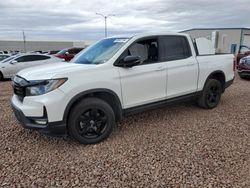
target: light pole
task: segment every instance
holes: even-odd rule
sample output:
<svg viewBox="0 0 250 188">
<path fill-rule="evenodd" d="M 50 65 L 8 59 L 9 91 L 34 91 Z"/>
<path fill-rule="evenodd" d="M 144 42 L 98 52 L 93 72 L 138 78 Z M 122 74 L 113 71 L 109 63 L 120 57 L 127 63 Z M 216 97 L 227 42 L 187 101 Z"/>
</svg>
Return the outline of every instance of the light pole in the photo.
<svg viewBox="0 0 250 188">
<path fill-rule="evenodd" d="M 24 29 L 22 32 L 23 36 L 24 50 L 25 54 L 26 52 L 26 37 L 24 31 Z"/>
<path fill-rule="evenodd" d="M 111 17 L 112 16 L 116 16 L 114 14 L 110 14 L 106 15 L 100 13 L 96 13 L 96 15 L 99 15 L 103 17 L 105 21 L 105 38 L 107 38 L 107 18 Z"/>
</svg>

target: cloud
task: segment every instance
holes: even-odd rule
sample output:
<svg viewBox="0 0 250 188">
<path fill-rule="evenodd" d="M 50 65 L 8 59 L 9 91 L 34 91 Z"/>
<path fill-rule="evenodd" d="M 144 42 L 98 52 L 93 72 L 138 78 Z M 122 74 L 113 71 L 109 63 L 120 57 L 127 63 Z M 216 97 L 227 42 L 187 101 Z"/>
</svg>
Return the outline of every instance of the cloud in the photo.
<svg viewBox="0 0 250 188">
<path fill-rule="evenodd" d="M 27 40 L 95 40 L 104 36 L 104 19 L 94 13 L 99 12 L 106 14 L 115 14 L 116 16 L 109 18 L 107 23 L 109 35 L 155 31 L 179 31 L 192 28 L 205 27 L 250 27 L 249 12 L 248 8 L 249 0 L 228 1 L 226 0 L 192 0 L 188 1 L 184 0 L 122 0 L 93 0 L 89 1 L 69 0 L 39 0 L 35 1 L 31 0 L 9 0 L 0 2 L 0 10 L 1 14 L 0 21 L 0 39 L 22 39 L 22 30 L 26 30 Z"/>
</svg>

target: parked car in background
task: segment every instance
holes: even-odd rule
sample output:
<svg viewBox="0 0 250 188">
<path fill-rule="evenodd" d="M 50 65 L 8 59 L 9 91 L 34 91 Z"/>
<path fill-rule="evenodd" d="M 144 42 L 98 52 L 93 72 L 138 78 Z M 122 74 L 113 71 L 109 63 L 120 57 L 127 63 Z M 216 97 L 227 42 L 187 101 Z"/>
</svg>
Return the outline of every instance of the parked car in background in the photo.
<svg viewBox="0 0 250 188">
<path fill-rule="evenodd" d="M 199 56 L 189 35 L 177 33 L 163 34 L 153 33 L 122 37 L 112 37 L 104 39 L 78 54 L 70 63 L 60 63 L 49 66 L 40 66 L 21 71 L 13 78 L 14 93 L 12 100 L 12 106 L 17 118 L 25 128 L 36 129 L 46 133 L 59 134 L 68 134 L 80 142 L 86 144 L 92 144 L 102 141 L 110 135 L 117 121 L 121 120 L 123 116 L 181 101 L 190 100 L 196 100 L 200 107 L 208 109 L 215 108 L 219 103 L 222 95 L 226 88 L 232 84 L 234 79 L 233 54 L 205 55 Z"/>
<path fill-rule="evenodd" d="M 0 61 L 1 61 L 9 57 L 10 57 L 10 55 L 4 54 L 0 54 Z"/>
<path fill-rule="evenodd" d="M 60 51 L 58 50 L 52 50 L 46 53 L 49 55 L 53 55 L 58 53 Z"/>
<path fill-rule="evenodd" d="M 250 47 L 243 45 L 241 45 L 239 49 L 238 55 L 237 53 L 234 60 L 235 61 L 235 65 L 237 68 L 240 61 L 240 59 L 249 55 L 250 55 Z"/>
<path fill-rule="evenodd" d="M 26 68 L 36 66 L 38 65 L 51 63 L 58 62 L 62 61 L 62 60 L 56 57 L 47 55 L 37 54 L 24 54 L 20 55 L 12 56 L 0 62 L 0 80 L 2 80 L 6 78 L 10 78 L 14 75 L 19 71 Z"/>
<path fill-rule="evenodd" d="M 237 69 L 238 69 L 238 73 L 240 77 L 244 79 L 244 78 L 248 78 L 249 80 L 250 76 L 250 55 L 245 57 L 244 57 L 240 59 Z"/>
<path fill-rule="evenodd" d="M 0 51 L 0 54 L 9 54 L 9 52 L 7 51 Z"/>
<path fill-rule="evenodd" d="M 56 57 L 64 59 L 65 61 L 69 61 L 74 58 L 74 56 L 80 52 L 80 51 L 84 49 L 85 48 L 66 48 L 68 49 L 64 49 L 55 54 Z"/>
</svg>

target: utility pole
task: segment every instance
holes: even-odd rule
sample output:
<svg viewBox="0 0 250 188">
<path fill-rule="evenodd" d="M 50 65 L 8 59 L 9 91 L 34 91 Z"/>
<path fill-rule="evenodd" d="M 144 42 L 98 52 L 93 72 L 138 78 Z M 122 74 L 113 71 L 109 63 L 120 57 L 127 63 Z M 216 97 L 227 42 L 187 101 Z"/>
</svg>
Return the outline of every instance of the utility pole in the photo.
<svg viewBox="0 0 250 188">
<path fill-rule="evenodd" d="M 105 38 L 107 38 L 107 19 L 112 16 L 115 16 L 115 14 L 111 14 L 105 15 L 100 13 L 96 13 L 96 15 L 99 15 L 103 17 L 105 22 Z"/>
<path fill-rule="evenodd" d="M 22 31 L 23 37 L 23 41 L 24 47 L 24 51 L 26 54 L 26 38 L 24 30 Z"/>
</svg>

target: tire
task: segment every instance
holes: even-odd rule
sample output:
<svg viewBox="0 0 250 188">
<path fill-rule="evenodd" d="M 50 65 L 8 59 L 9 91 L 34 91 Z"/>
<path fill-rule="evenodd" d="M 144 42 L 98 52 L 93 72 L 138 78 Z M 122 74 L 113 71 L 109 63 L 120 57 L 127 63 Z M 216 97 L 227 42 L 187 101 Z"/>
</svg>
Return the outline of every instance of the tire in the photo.
<svg viewBox="0 0 250 188">
<path fill-rule="evenodd" d="M 244 75 L 243 77 L 242 75 L 239 71 L 238 73 L 239 77 L 243 79 L 244 79 Z"/>
<path fill-rule="evenodd" d="M 243 76 L 240 72 L 238 73 L 240 78 L 245 80 L 249 80 L 250 78 L 250 76 Z"/>
<path fill-rule="evenodd" d="M 198 100 L 198 105 L 203 108 L 207 109 L 211 109 L 216 107 L 219 103 L 221 97 L 222 91 L 222 87 L 221 83 L 217 80 L 213 79 L 209 79 L 206 83 L 204 87 L 203 92 L 199 99 Z"/>
<path fill-rule="evenodd" d="M 113 128 L 115 125 L 115 117 L 114 112 L 110 105 L 106 102 L 98 98 L 86 98 L 81 101 L 75 106 L 74 106 L 69 115 L 68 128 L 69 133 L 72 137 L 78 141 L 83 144 L 95 144 L 102 141 L 108 137 L 112 132 Z"/>
<path fill-rule="evenodd" d="M 4 78 L 2 72 L 0 72 L 0 81 L 4 80 Z"/>
</svg>

